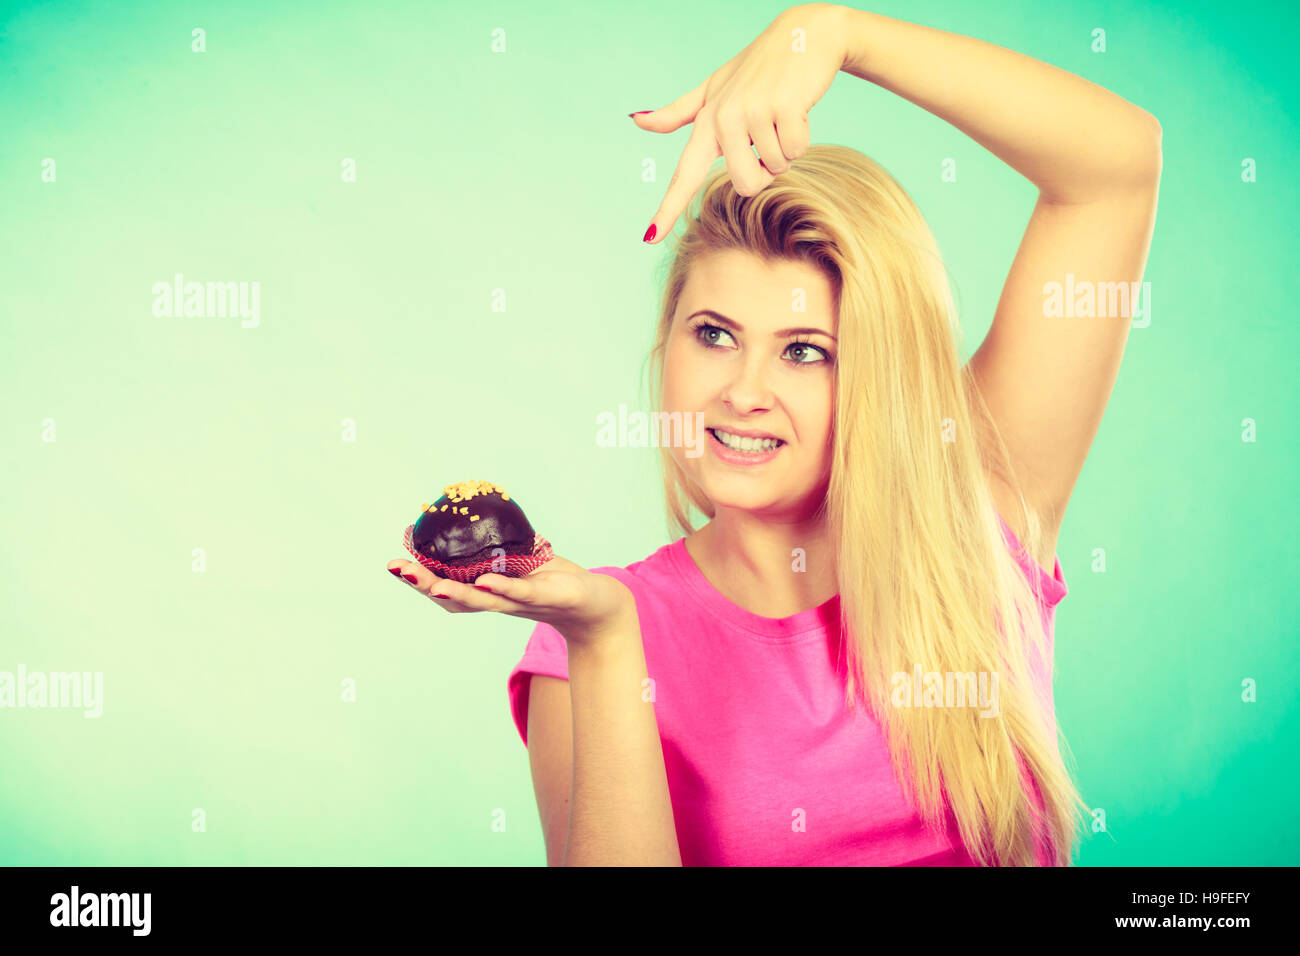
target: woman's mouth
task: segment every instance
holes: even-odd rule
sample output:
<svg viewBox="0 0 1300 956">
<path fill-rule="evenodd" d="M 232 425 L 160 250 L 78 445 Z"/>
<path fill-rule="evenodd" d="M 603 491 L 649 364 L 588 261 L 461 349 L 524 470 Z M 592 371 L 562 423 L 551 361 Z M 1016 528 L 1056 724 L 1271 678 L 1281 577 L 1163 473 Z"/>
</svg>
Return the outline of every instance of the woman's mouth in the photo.
<svg viewBox="0 0 1300 956">
<path fill-rule="evenodd" d="M 708 444 L 718 458 L 728 464 L 747 465 L 761 464 L 773 459 L 785 445 L 784 441 L 777 439 L 760 439 L 744 438 L 732 435 L 724 431 L 708 428 L 711 439 Z"/>
</svg>

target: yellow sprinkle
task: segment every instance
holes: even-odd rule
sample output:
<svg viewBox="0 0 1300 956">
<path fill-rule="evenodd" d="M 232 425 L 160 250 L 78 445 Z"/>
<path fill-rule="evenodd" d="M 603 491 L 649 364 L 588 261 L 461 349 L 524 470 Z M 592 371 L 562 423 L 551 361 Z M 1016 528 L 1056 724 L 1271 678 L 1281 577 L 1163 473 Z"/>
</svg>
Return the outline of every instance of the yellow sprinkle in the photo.
<svg viewBox="0 0 1300 956">
<path fill-rule="evenodd" d="M 470 520 L 471 522 L 479 520 L 480 516 L 476 515 L 472 516 L 471 516 Z"/>
<path fill-rule="evenodd" d="M 440 511 L 444 512 L 448 509 L 446 508 L 449 506 L 444 504 L 441 508 Z"/>
<path fill-rule="evenodd" d="M 484 496 L 492 494 L 500 494 L 504 500 L 509 500 L 509 496 L 505 492 L 503 486 L 482 479 L 475 479 L 447 484 L 443 489 L 444 495 L 453 503 L 458 504 L 472 499 L 477 496 Z M 462 513 L 457 510 L 453 508 L 453 512 Z"/>
<path fill-rule="evenodd" d="M 422 512 L 427 512 L 429 508 L 429 503 L 423 503 L 419 506 Z"/>
</svg>

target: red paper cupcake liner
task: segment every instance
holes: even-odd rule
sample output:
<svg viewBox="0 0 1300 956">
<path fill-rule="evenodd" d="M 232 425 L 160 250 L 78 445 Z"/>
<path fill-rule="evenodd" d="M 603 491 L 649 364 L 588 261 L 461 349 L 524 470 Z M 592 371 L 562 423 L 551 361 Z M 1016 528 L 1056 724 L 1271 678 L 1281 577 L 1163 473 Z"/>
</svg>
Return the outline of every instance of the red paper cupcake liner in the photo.
<svg viewBox="0 0 1300 956">
<path fill-rule="evenodd" d="M 550 560 L 555 556 L 552 546 L 545 538 L 535 532 L 532 554 L 496 556 L 467 565 L 453 566 L 430 558 L 417 552 L 413 545 L 414 524 L 406 528 L 404 536 L 404 546 L 422 566 L 439 576 L 460 582 L 472 584 L 479 576 L 489 573 L 497 573 L 509 577 L 523 577 Z"/>
</svg>

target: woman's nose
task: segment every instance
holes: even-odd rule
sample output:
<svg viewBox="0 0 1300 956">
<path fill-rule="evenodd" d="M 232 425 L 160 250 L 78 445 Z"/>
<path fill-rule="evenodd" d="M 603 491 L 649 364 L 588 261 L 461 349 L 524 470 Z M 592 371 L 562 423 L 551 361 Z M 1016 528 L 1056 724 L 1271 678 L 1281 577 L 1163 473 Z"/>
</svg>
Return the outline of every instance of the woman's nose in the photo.
<svg viewBox="0 0 1300 956">
<path fill-rule="evenodd" d="M 740 414 L 772 407 L 773 399 L 770 387 L 766 380 L 767 370 L 763 363 L 756 361 L 744 362 L 738 369 L 735 376 L 728 384 L 723 396 L 725 401 Z"/>
</svg>

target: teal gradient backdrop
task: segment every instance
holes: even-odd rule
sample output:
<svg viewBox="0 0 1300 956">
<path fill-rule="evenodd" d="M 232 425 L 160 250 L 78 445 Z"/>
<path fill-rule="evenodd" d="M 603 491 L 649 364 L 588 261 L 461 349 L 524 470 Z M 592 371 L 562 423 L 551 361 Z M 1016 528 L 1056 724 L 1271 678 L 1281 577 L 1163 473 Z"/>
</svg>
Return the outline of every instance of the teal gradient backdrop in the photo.
<svg viewBox="0 0 1300 956">
<path fill-rule="evenodd" d="M 649 4 L 8 4 L 0 21 L 0 302 L 0 395 L 4 496 L 0 670 L 103 672 L 103 716 L 72 709 L 0 709 L 0 864 L 542 864 L 544 851 L 525 750 L 511 722 L 504 683 L 532 627 L 507 615 L 448 615 L 386 574 L 405 527 L 446 482 L 480 477 L 505 485 L 563 555 L 585 566 L 631 564 L 668 541 L 655 450 L 596 447 L 596 414 L 648 405 L 645 367 L 667 248 L 640 244 L 688 135 L 639 132 L 626 114 L 670 103 L 735 54 L 782 9 L 780 4 L 668 2 Z M 1057 614 L 1056 705 L 1086 801 L 1105 810 L 1110 831 L 1084 843 L 1080 865 L 1294 864 L 1300 861 L 1297 785 L 1297 350 L 1294 296 L 1297 128 L 1292 4 L 922 3 L 875 5 L 873 11 L 993 41 L 1089 78 L 1156 114 L 1165 129 L 1162 196 L 1150 260 L 1151 325 L 1133 331 L 1112 400 L 1064 522 L 1058 551 L 1071 590 Z M 844 73 L 810 115 L 813 141 L 853 145 L 888 168 L 921 205 L 949 265 L 970 354 L 980 343 L 1033 204 L 1035 187 L 958 130 L 895 95 Z M 259 282 L 259 319 L 156 317 L 152 287 L 180 273 L 189 281 Z M 1107 52 L 1091 51 L 1093 28 L 1107 29 Z M 958 181 L 941 181 L 943 159 L 956 159 Z M 1258 181 L 1242 182 L 1242 159 L 1256 160 Z M 193 28 L 206 30 L 206 52 L 191 51 Z M 1244 679 L 1257 682 L 1257 702 L 1241 701 Z"/>
</svg>

